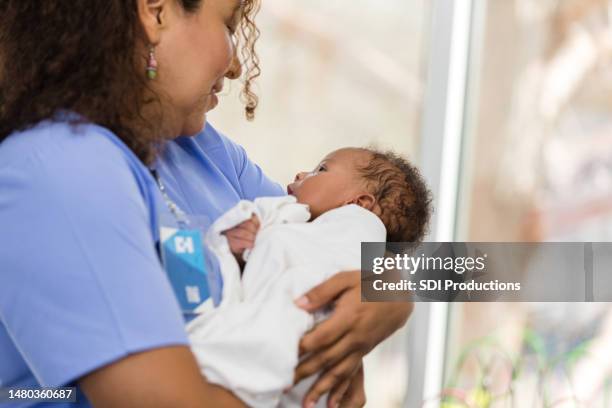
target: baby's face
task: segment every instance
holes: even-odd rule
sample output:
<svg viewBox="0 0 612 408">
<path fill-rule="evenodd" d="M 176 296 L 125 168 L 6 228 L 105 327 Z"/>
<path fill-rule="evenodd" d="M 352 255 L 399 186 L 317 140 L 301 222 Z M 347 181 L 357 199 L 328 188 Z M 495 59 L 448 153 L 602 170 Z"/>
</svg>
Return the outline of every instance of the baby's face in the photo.
<svg viewBox="0 0 612 408">
<path fill-rule="evenodd" d="M 368 160 L 368 152 L 362 149 L 346 148 L 331 153 L 322 160 L 312 172 L 301 172 L 296 175 L 294 182 L 287 186 L 287 192 L 296 197 L 298 202 L 309 205 L 313 219 L 327 211 L 350 203 L 365 192 L 364 182 L 359 175 L 357 169 Z"/>
</svg>

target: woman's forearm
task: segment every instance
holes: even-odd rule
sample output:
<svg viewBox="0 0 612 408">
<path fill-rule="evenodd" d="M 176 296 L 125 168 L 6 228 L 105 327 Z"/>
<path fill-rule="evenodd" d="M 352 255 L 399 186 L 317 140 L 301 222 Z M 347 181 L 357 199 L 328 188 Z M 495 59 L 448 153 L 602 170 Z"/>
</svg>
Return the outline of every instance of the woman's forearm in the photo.
<svg viewBox="0 0 612 408">
<path fill-rule="evenodd" d="M 191 407 L 214 408 L 218 407 L 241 408 L 246 406 L 230 392 L 218 386 L 208 383 L 199 371 L 195 358 L 187 346 L 177 346 L 155 349 L 131 355 L 101 368 L 80 379 L 79 384 L 93 406 L 97 408 L 120 408 L 145 407 L 149 408 L 176 407 Z"/>
</svg>

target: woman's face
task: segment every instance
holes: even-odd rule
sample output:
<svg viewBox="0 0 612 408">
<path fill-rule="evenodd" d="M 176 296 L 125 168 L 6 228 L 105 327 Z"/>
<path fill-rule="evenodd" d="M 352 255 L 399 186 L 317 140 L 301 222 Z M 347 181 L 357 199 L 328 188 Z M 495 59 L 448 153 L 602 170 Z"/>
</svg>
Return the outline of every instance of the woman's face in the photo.
<svg viewBox="0 0 612 408">
<path fill-rule="evenodd" d="M 218 102 L 216 94 L 222 90 L 224 77 L 234 78 L 240 75 L 240 65 L 236 57 L 235 46 L 232 37 L 242 18 L 243 0 L 202 0 L 198 9 L 191 11 L 184 10 L 179 0 L 146 0 L 145 20 L 143 24 L 150 40 L 155 47 L 155 54 L 158 64 L 158 75 L 151 83 L 152 88 L 161 95 L 164 112 L 164 122 L 172 127 L 166 131 L 174 136 L 185 135 L 195 135 L 203 129 L 206 121 L 206 112 L 214 108 Z M 141 8 L 141 21 L 143 16 Z"/>
</svg>

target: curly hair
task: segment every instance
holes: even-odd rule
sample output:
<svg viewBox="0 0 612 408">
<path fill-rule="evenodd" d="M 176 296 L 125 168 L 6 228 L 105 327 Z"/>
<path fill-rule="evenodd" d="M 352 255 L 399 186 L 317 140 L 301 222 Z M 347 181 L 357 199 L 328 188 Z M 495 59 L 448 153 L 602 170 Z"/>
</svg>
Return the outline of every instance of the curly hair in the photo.
<svg viewBox="0 0 612 408">
<path fill-rule="evenodd" d="M 260 61 L 255 48 L 256 43 L 260 36 L 260 32 L 254 21 L 254 16 L 256 16 L 260 8 L 260 4 L 259 0 L 246 2 L 243 13 L 244 17 L 238 31 L 237 45 L 240 49 L 240 54 L 243 65 L 243 88 L 241 92 L 241 99 L 245 106 L 245 113 L 248 120 L 253 120 L 255 115 L 255 111 L 258 105 L 259 99 L 252 89 L 252 84 L 261 75 Z"/>
<path fill-rule="evenodd" d="M 420 243 L 426 235 L 432 211 L 431 206 L 432 202 L 431 193 L 418 169 L 402 157 L 391 151 L 379 151 L 371 148 L 366 150 L 370 155 L 368 163 L 358 168 L 360 175 L 366 182 L 368 188 L 375 198 L 377 206 L 375 211 L 387 228 L 387 242 L 405 242 Z"/>
<path fill-rule="evenodd" d="M 145 75 L 138 68 L 138 62 L 146 62 L 146 55 L 137 56 L 135 50 L 144 33 L 140 23 L 136 1 L 116 0 L 48 0 L 41 2 L 17 0 L 1 0 L 0 5 L 0 142 L 13 132 L 29 128 L 46 119 L 52 119 L 62 111 L 77 112 L 81 118 L 70 122 L 88 121 L 112 130 L 144 163 L 150 163 L 154 158 L 162 138 L 159 132 L 161 121 L 161 98 L 153 92 Z M 251 91 L 251 82 L 260 74 L 259 63 L 254 47 L 259 34 L 253 20 L 259 8 L 259 0 L 246 0 L 237 41 L 241 44 L 241 56 L 245 65 L 243 98 L 246 103 L 246 115 L 251 120 L 257 105 L 257 96 Z M 201 6 L 203 0 L 176 0 L 188 12 L 193 12 Z M 154 119 L 145 119 L 142 113 L 146 105 L 152 105 Z"/>
</svg>

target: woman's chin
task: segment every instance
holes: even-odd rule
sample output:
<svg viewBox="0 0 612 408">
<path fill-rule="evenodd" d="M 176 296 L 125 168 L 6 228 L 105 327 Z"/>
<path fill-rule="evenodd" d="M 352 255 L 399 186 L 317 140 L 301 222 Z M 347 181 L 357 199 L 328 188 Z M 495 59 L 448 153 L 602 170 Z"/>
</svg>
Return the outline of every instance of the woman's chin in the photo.
<svg viewBox="0 0 612 408">
<path fill-rule="evenodd" d="M 190 137 L 195 136 L 201 132 L 202 132 L 205 127 L 206 123 L 206 113 L 199 115 L 199 117 L 191 120 L 185 124 L 181 133 L 182 136 L 188 136 Z"/>
<path fill-rule="evenodd" d="M 207 112 L 208 112 L 216 108 L 219 102 L 217 95 L 213 94 L 206 98 L 205 105 L 204 107 L 200 106 L 197 112 L 192 112 L 190 116 L 187 118 L 186 122 L 183 127 L 182 132 L 182 136 L 194 136 L 200 133 L 204 129 L 206 122 Z"/>
</svg>

